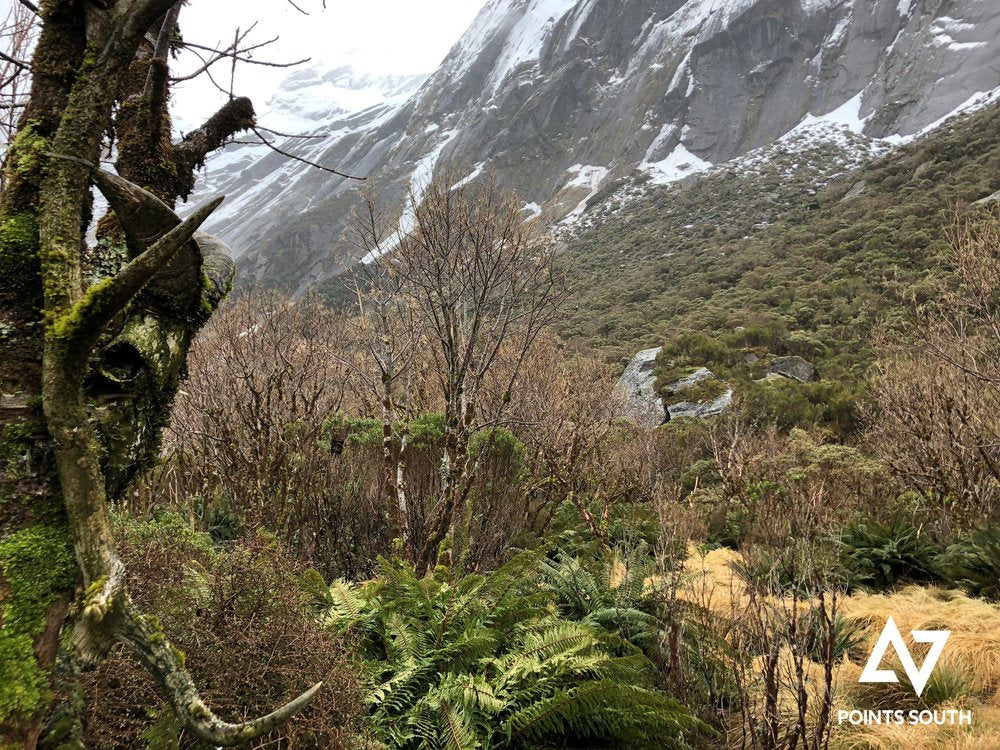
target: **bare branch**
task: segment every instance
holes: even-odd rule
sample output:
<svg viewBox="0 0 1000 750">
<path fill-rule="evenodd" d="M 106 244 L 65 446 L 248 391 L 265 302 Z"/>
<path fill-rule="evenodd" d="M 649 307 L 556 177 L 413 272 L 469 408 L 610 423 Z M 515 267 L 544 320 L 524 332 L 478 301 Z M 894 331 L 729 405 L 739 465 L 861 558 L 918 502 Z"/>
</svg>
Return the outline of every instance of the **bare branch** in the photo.
<svg viewBox="0 0 1000 750">
<path fill-rule="evenodd" d="M 235 133 L 254 128 L 255 114 L 251 100 L 245 97 L 236 97 L 229 100 L 198 129 L 187 134 L 173 149 L 173 157 L 180 173 L 186 176 L 186 182 L 179 181 L 179 194 L 186 199 L 194 186 L 194 171 L 202 165 L 207 155 L 226 144 Z"/>
<path fill-rule="evenodd" d="M 116 641 L 127 645 L 155 680 L 176 714 L 193 733 L 213 746 L 228 747 L 249 742 L 267 734 L 309 705 L 323 683 L 319 682 L 297 697 L 264 717 L 235 724 L 222 721 L 204 703 L 178 652 L 166 638 L 154 619 L 143 615 L 132 602 L 125 584 L 125 565 L 116 558 L 100 589 L 89 595 L 83 611 L 73 630 L 74 656 L 83 667 L 96 663 Z"/>
<path fill-rule="evenodd" d="M 315 134 L 311 135 L 307 134 L 291 134 L 278 131 L 260 125 L 256 125 L 258 129 L 279 137 L 294 139 L 322 139 L 327 137 L 327 134 Z"/>
<path fill-rule="evenodd" d="M 2 52 L 0 52 L 0 59 L 4 60 L 26 71 L 30 71 L 30 65 L 22 61 L 9 56 Z"/>
<path fill-rule="evenodd" d="M 214 715 L 201 699 L 189 673 L 181 662 L 176 652 L 160 631 L 151 626 L 149 620 L 131 611 L 120 639 L 127 644 L 153 676 L 177 715 L 192 732 L 211 745 L 226 747 L 248 743 L 269 733 L 310 704 L 323 683 L 317 683 L 296 698 L 267 715 L 250 721 L 236 724 L 225 722 Z"/>
<path fill-rule="evenodd" d="M 164 74 L 171 41 L 176 30 L 178 17 L 182 4 L 179 0 L 167 13 L 165 17 L 155 44 L 153 56 L 148 70 L 143 92 L 143 98 L 150 98 L 154 87 L 154 80 L 158 67 L 160 71 L 160 76 Z"/>
<path fill-rule="evenodd" d="M 363 177 L 353 176 L 323 165 L 311 161 L 283 150 L 269 141 L 257 127 L 254 126 L 250 128 L 260 139 L 262 144 L 267 146 L 272 150 L 284 156 L 316 168 L 336 175 L 344 178 L 362 181 L 367 178 Z"/>
<path fill-rule="evenodd" d="M 182 42 L 183 46 L 195 54 L 201 51 L 211 53 L 208 58 L 197 55 L 203 62 L 202 67 L 190 74 L 170 78 L 173 82 L 189 80 L 205 72 L 214 64 L 228 58 L 238 62 L 268 67 L 283 68 L 293 67 L 309 62 L 311 57 L 289 62 L 278 62 L 255 59 L 249 55 L 254 51 L 277 41 L 277 37 L 239 49 L 239 43 L 243 41 L 252 28 L 238 34 L 235 42 L 224 49 L 219 49 L 190 42 Z"/>
</svg>

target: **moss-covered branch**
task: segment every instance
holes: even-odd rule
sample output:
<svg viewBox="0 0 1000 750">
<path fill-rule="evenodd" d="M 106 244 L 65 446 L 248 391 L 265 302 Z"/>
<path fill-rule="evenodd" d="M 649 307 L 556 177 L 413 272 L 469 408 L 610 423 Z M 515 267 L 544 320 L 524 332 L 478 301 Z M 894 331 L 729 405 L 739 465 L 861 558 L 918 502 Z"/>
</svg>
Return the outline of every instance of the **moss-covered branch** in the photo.
<svg viewBox="0 0 1000 750">
<path fill-rule="evenodd" d="M 237 97 L 227 102 L 201 127 L 185 136 L 173 149 L 173 160 L 178 170 L 178 196 L 186 199 L 194 187 L 194 171 L 202 166 L 207 155 L 223 146 L 233 135 L 250 128 L 255 124 L 255 112 L 251 101 L 245 97 Z"/>
<path fill-rule="evenodd" d="M 197 230 L 225 198 L 220 196 L 202 205 L 181 223 L 161 237 L 147 250 L 127 264 L 118 274 L 90 287 L 80 300 L 65 314 L 53 322 L 50 335 L 61 340 L 61 353 L 68 367 L 83 367 L 91 355 L 100 336 L 111 321 L 124 310 L 133 297 L 165 266 L 179 249 L 190 241 Z"/>
</svg>

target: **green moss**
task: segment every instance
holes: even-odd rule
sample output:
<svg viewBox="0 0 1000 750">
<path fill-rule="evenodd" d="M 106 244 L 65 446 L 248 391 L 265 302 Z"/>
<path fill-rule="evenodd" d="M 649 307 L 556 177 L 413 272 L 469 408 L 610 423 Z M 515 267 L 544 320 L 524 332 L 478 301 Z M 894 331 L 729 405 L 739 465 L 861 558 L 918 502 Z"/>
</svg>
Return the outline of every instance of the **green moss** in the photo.
<svg viewBox="0 0 1000 750">
<path fill-rule="evenodd" d="M 141 615 L 140 619 L 142 623 L 150 632 L 149 639 L 151 643 L 157 644 L 164 643 L 166 639 L 161 622 L 155 615 Z"/>
<path fill-rule="evenodd" d="M 176 663 L 182 668 L 184 668 L 186 663 L 186 656 L 183 651 L 178 648 L 172 644 L 169 644 L 170 651 Z"/>
<path fill-rule="evenodd" d="M 94 598 L 102 592 L 108 580 L 107 576 L 101 576 L 101 577 L 92 582 L 85 593 L 83 603 L 84 609 L 92 603 L 93 603 Z"/>
<path fill-rule="evenodd" d="M 215 306 L 209 297 L 209 292 L 214 286 L 212 281 L 207 274 L 202 273 L 202 286 L 200 298 L 200 303 L 201 311 L 206 317 L 211 316 L 215 309 Z"/>
<path fill-rule="evenodd" d="M 0 543 L 0 568 L 10 590 L 10 598 L 3 603 L 2 616 L 3 628 L 0 632 L 0 673 L 5 677 L 0 683 L 0 723 L 22 716 L 34 716 L 46 708 L 51 698 L 47 673 L 38 663 L 34 651 L 34 644 L 45 628 L 49 609 L 54 601 L 72 585 L 76 569 L 70 537 L 65 529 L 39 524 L 14 532 Z"/>
<path fill-rule="evenodd" d="M 0 225 L 0 285 L 19 294 L 29 294 L 29 298 L 38 294 L 37 281 L 39 271 L 37 254 L 38 236 L 37 218 L 34 212 L 29 211 L 18 214 L 7 219 Z M 34 290 L 28 291 L 34 285 Z"/>
<path fill-rule="evenodd" d="M 46 157 L 44 155 L 50 148 L 48 140 L 38 134 L 37 130 L 39 123 L 35 121 L 30 121 L 20 130 L 11 145 L 9 169 L 10 173 L 19 177 L 26 182 L 36 185 L 40 184 L 43 163 Z"/>
<path fill-rule="evenodd" d="M 113 279 L 105 278 L 90 287 L 79 301 L 66 313 L 50 322 L 47 335 L 55 339 L 64 339 L 80 330 L 84 324 L 84 317 L 91 315 L 102 306 L 107 304 L 106 291 Z"/>
</svg>

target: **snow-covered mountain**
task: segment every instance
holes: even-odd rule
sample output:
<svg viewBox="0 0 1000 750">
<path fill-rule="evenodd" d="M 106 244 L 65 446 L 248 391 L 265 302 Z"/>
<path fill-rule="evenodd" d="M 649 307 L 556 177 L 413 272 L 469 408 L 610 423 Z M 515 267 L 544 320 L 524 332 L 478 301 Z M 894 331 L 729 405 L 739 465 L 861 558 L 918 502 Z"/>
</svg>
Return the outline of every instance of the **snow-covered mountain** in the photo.
<svg viewBox="0 0 1000 750">
<path fill-rule="evenodd" d="M 843 141 L 845 146 L 868 143 L 872 153 L 929 129 L 953 112 L 991 100 L 1000 88 L 1000 3 L 988 0 L 490 0 L 435 73 L 425 80 L 359 78 L 347 70 L 296 72 L 270 102 L 264 124 L 277 130 L 323 134 L 321 139 L 284 141 L 280 147 L 349 173 L 363 175 L 382 193 L 401 197 L 409 187 L 418 191 L 435 169 L 448 162 L 474 176 L 489 169 L 524 196 L 526 213 L 551 223 L 576 221 L 624 178 L 669 182 L 806 132 Z M 204 187 L 232 196 L 211 226 L 241 253 L 241 274 L 299 291 L 357 262 L 358 253 L 345 234 L 359 184 L 284 158 L 261 147 L 233 146 L 209 162 Z"/>
</svg>

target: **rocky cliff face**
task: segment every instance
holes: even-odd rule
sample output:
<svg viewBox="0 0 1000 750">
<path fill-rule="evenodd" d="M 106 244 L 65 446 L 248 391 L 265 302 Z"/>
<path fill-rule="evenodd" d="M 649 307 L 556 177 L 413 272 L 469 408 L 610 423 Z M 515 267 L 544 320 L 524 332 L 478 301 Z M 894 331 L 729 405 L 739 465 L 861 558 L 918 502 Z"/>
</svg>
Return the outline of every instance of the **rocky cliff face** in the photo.
<svg viewBox="0 0 1000 750">
<path fill-rule="evenodd" d="M 298 120 L 325 137 L 282 146 L 312 159 L 367 178 L 384 194 L 402 197 L 409 188 L 417 193 L 435 169 L 448 162 L 474 175 L 490 169 L 526 197 L 525 216 L 539 215 L 546 222 L 573 222 L 623 178 L 669 182 L 769 145 L 794 130 L 822 126 L 894 145 L 933 126 L 951 113 L 995 95 L 1000 85 L 1000 4 L 989 0 L 628 0 L 490 0 L 463 38 L 429 79 L 355 82 L 345 70 L 290 79 L 278 99 L 296 91 L 288 107 L 307 110 Z M 209 164 L 206 187 L 235 196 L 211 227 L 241 252 L 241 274 L 299 291 L 354 264 L 359 255 L 344 234 L 359 184 L 249 147 L 234 147 Z M 379 101 L 368 108 L 345 106 L 339 94 L 325 111 L 322 98 L 332 82 L 372 92 Z"/>
</svg>

